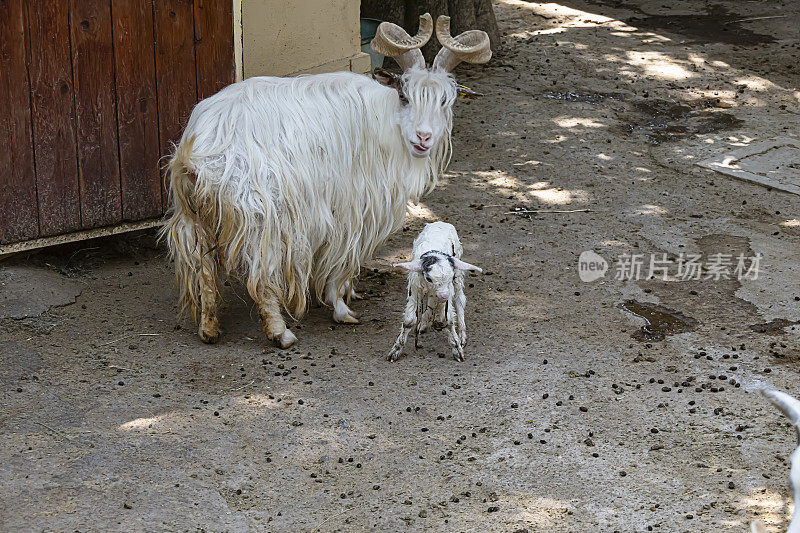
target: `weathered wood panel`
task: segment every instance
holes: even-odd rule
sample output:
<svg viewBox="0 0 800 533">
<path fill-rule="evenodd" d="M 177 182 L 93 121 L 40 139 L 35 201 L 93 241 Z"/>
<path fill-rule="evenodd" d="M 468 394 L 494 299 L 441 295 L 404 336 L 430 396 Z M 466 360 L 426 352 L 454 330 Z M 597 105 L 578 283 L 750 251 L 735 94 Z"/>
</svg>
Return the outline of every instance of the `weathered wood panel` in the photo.
<svg viewBox="0 0 800 533">
<path fill-rule="evenodd" d="M 162 192 L 159 167 L 159 141 L 155 70 L 153 19 L 153 6 L 151 0 L 112 0 L 113 27 L 120 165 L 121 171 L 122 219 L 132 221 L 159 216 L 162 212 Z"/>
<path fill-rule="evenodd" d="M 31 118 L 29 81 L 26 62 L 27 58 L 27 42 L 25 4 L 18 0 L 0 1 L 0 243 L 11 242 L 36 237 L 39 231 L 31 127 Z"/>
<path fill-rule="evenodd" d="M 71 0 L 70 5 L 70 18 L 74 81 L 75 85 L 78 152 L 78 161 L 80 173 L 82 226 L 88 228 L 112 224 L 121 221 L 120 182 L 114 75 L 114 66 L 110 0 Z"/>
<path fill-rule="evenodd" d="M 40 236 L 49 236 L 81 229 L 79 182 L 76 152 L 73 90 L 70 46 L 68 4 L 64 2 L 36 2 L 29 8 L 31 97 L 36 177 L 39 205 Z"/>
<path fill-rule="evenodd" d="M 0 245 L 23 247 L 28 243 L 56 242 L 62 235 L 89 235 L 84 229 L 105 228 L 127 221 L 151 220 L 161 215 L 167 206 L 161 178 L 161 158 L 172 151 L 197 100 L 211 95 L 235 80 L 232 3 L 228 0 L 101 0 L 42 1 L 0 0 L 0 147 L 0 219 Z"/>
<path fill-rule="evenodd" d="M 214 94 L 227 85 L 234 82 L 235 77 L 235 69 L 233 49 L 232 45 L 233 41 L 232 4 L 231 0 L 195 0 L 194 11 L 196 52 L 197 86 L 198 99 L 202 99 Z"/>
<path fill-rule="evenodd" d="M 192 109 L 197 100 L 193 9 L 192 2 L 187 0 L 155 0 L 156 68 L 160 140 L 162 157 L 172 152 L 172 143 L 177 143 Z M 163 195 L 165 209 L 167 196 L 165 191 Z"/>
</svg>

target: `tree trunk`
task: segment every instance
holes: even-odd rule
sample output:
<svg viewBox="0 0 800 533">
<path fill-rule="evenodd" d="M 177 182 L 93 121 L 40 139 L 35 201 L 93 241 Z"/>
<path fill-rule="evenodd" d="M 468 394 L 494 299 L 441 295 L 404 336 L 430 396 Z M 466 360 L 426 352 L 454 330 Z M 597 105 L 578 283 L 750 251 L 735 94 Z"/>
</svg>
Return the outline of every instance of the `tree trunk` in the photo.
<svg viewBox="0 0 800 533">
<path fill-rule="evenodd" d="M 361 16 L 390 22 L 400 25 L 413 36 L 417 32 L 419 23 L 419 15 L 429 12 L 435 21 L 441 15 L 447 15 L 451 17 L 451 31 L 454 36 L 470 29 L 481 29 L 489 35 L 492 51 L 498 51 L 500 44 L 500 34 L 490 0 L 361 0 Z M 428 62 L 432 61 L 441 46 L 434 35 L 422 49 L 423 54 Z"/>
</svg>

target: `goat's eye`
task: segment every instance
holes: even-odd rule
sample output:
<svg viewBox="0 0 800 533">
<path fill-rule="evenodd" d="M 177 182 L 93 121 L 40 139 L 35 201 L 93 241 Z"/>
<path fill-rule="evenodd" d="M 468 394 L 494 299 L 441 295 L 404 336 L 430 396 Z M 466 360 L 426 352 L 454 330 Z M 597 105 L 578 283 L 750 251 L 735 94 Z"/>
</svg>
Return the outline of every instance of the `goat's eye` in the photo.
<svg viewBox="0 0 800 533">
<path fill-rule="evenodd" d="M 407 105 L 408 104 L 408 100 L 406 96 L 401 92 L 398 93 L 400 101 L 403 105 Z"/>
</svg>

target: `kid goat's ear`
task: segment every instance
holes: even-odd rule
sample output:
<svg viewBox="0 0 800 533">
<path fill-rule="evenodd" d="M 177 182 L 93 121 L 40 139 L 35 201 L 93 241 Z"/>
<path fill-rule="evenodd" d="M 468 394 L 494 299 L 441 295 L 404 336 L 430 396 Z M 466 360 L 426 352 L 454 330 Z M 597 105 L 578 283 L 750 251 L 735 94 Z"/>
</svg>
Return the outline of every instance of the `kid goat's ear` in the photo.
<svg viewBox="0 0 800 533">
<path fill-rule="evenodd" d="M 420 260 L 414 260 L 414 261 L 396 264 L 392 265 L 396 268 L 399 268 L 406 271 L 411 272 L 411 271 L 418 272 L 422 270 L 422 265 Z"/>
<path fill-rule="evenodd" d="M 454 265 L 456 269 L 464 271 L 470 271 L 479 273 L 483 272 L 481 268 L 456 258 L 454 258 Z"/>
</svg>

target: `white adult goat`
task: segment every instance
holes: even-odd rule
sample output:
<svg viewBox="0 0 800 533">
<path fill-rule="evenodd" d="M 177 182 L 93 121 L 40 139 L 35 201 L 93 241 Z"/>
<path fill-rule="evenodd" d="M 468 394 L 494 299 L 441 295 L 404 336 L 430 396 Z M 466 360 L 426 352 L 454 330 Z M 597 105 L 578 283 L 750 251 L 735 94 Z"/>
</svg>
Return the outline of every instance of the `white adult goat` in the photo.
<svg viewBox="0 0 800 533">
<path fill-rule="evenodd" d="M 464 280 L 466 271 L 482 272 L 481 268 L 461 260 L 463 248 L 454 225 L 443 222 L 435 222 L 426 225 L 414 241 L 413 246 L 412 261 L 393 265 L 408 272 L 407 300 L 403 316 L 403 324 L 395 343 L 387 356 L 388 361 L 395 361 L 401 355 L 411 329 L 416 327 L 416 334 L 423 333 L 438 321 L 438 326 L 447 327 L 448 339 L 451 346 L 453 358 L 457 361 L 464 361 L 464 348 L 467 338 L 465 319 L 466 297 L 464 291 Z"/>
<path fill-rule="evenodd" d="M 775 390 L 762 390 L 761 392 L 789 419 L 795 429 L 798 441 L 800 443 L 800 401 L 789 395 L 781 391 Z M 793 490 L 794 510 L 791 521 L 786 533 L 800 533 L 800 488 L 800 445 L 799 445 L 791 455 L 790 482 Z M 756 520 L 751 525 L 751 533 L 766 533 L 766 528 L 762 521 Z"/>
<path fill-rule="evenodd" d="M 376 80 L 350 72 L 286 78 L 259 77 L 236 83 L 197 104 L 168 167 L 172 212 L 164 228 L 179 283 L 181 305 L 195 316 L 200 308 L 199 335 L 204 342 L 217 342 L 220 331 L 217 315 L 216 267 L 243 280 L 259 309 L 267 336 L 285 349 L 297 340 L 281 316 L 281 308 L 298 318 L 305 312 L 309 292 L 333 308 L 333 319 L 339 322 L 359 322 L 342 298 L 355 296 L 353 283 L 362 262 L 402 224 L 407 203 L 432 189 L 450 158 L 453 104 L 460 89 L 449 72 L 460 62 L 483 63 L 492 57 L 486 32 L 471 30 L 452 38 L 448 16 L 438 18 L 435 31 L 442 47 L 429 70 L 419 48 L 429 40 L 434 30 L 430 14 L 421 15 L 419 32 L 414 38 L 394 24 L 381 23 L 371 47 L 379 53 L 394 58 L 404 71 L 401 77 L 380 70 Z"/>
</svg>

